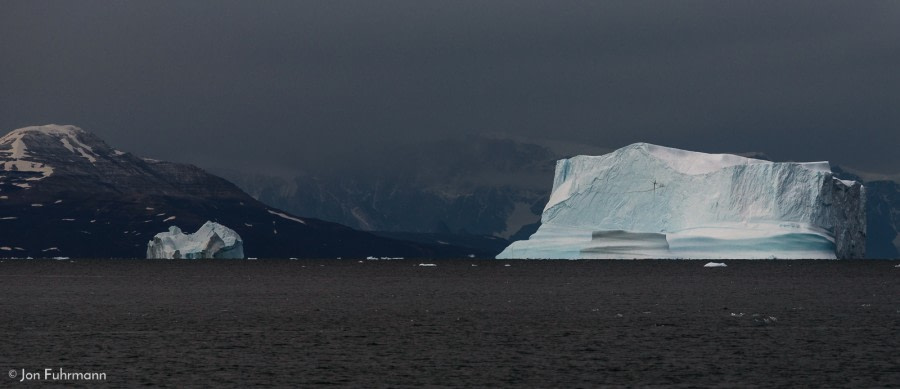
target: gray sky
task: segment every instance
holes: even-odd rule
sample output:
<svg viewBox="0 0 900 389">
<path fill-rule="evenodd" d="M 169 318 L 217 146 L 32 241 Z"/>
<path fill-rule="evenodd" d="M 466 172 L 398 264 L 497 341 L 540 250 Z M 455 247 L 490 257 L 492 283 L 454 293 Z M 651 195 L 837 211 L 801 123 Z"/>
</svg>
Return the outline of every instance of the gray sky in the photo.
<svg viewBox="0 0 900 389">
<path fill-rule="evenodd" d="M 302 170 L 371 152 L 391 152 L 390 144 L 485 132 L 571 141 L 613 148 L 640 141 L 701 151 L 765 151 L 776 159 L 827 160 L 873 171 L 900 172 L 900 2 L 894 1 L 603 1 L 369 1 L 85 1 L 6 0 L 0 3 L 0 131 L 47 123 L 74 124 L 98 133 L 115 147 L 157 158 L 195 163 L 207 167 Z"/>
</svg>

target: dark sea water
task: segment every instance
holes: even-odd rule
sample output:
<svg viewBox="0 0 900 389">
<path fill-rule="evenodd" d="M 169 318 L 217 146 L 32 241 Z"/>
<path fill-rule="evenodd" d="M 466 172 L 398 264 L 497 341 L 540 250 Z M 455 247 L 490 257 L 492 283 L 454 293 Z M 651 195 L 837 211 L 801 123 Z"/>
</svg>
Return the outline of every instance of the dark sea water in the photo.
<svg viewBox="0 0 900 389">
<path fill-rule="evenodd" d="M 831 387 L 900 387 L 900 271 L 895 262 L 783 261 L 726 261 L 728 268 L 704 268 L 702 261 L 433 261 L 437 267 L 417 267 L 418 261 L 145 261 L 4 261 L 0 265 L 0 371 L 31 372 L 46 369 L 107 373 L 106 385 L 120 387 L 145 385 L 181 387 L 322 386 L 375 387 L 447 386 L 578 387 L 614 386 Z M 3 377 L 1 387 L 34 387 L 52 382 Z M 65 381 L 69 384 L 97 385 L 86 381 Z"/>
</svg>

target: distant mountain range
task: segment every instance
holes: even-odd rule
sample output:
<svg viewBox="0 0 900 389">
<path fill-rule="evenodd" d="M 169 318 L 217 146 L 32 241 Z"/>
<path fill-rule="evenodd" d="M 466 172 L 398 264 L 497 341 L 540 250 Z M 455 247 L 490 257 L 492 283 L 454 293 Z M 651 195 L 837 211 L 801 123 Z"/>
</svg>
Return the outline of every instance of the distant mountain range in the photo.
<svg viewBox="0 0 900 389">
<path fill-rule="evenodd" d="M 194 166 L 142 158 L 112 148 L 94 134 L 73 126 L 47 125 L 14 130 L 0 139 L 0 257 L 145 257 L 147 241 L 173 224 L 191 233 L 208 220 L 218 222 L 238 232 L 243 239 L 245 254 L 250 257 L 410 257 L 487 256 L 492 253 L 448 244 L 418 243 L 383 237 L 312 217 L 304 217 L 261 203 L 228 181 Z"/>
<path fill-rule="evenodd" d="M 607 153 L 607 149 L 567 143 L 538 141 L 497 136 L 479 136 L 408 145 L 379 160 L 378 167 L 335 168 L 311 172 L 287 179 L 251 173 L 228 171 L 219 172 L 259 200 L 289 211 L 333 221 L 364 230 L 392 233 L 405 232 L 405 237 L 430 242 L 439 241 L 433 234 L 442 234 L 445 242 L 450 235 L 486 235 L 513 241 L 527 238 L 539 225 L 541 211 L 548 200 L 556 160 L 578 154 L 597 155 Z M 867 258 L 895 258 L 900 256 L 900 195 L 897 182 L 887 177 L 857 172 L 832 166 L 838 177 L 865 182 L 867 197 Z M 770 160 L 763 152 L 739 153 L 748 157 Z M 490 250 L 492 241 L 482 238 L 480 247 Z"/>
</svg>

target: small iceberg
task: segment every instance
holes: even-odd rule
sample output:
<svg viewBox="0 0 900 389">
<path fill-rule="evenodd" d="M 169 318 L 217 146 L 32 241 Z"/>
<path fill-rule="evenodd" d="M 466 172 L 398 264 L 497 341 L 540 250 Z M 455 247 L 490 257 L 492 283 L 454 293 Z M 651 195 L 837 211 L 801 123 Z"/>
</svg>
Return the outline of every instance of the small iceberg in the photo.
<svg viewBox="0 0 900 389">
<path fill-rule="evenodd" d="M 724 263 L 710 262 L 704 265 L 704 267 L 708 268 L 719 267 L 726 267 L 728 266 Z"/>
<path fill-rule="evenodd" d="M 176 226 L 171 226 L 168 231 L 156 234 L 147 245 L 147 259 L 192 259 L 209 258 L 240 259 L 244 258 L 242 238 L 233 230 L 215 222 L 207 221 L 198 231 L 192 234 L 185 234 Z"/>
</svg>

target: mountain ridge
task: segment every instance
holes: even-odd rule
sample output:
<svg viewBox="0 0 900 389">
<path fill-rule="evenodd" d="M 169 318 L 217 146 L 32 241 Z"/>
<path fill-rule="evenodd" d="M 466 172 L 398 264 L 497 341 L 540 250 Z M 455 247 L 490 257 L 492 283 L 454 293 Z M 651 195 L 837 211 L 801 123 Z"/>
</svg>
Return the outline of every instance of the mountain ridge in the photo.
<svg viewBox="0 0 900 389">
<path fill-rule="evenodd" d="M 253 257 L 352 257 L 379 256 L 401 257 L 464 256 L 472 251 L 455 247 L 442 247 L 383 238 L 338 224 L 317 219 L 295 216 L 286 211 L 261 203 L 224 178 L 213 175 L 196 166 L 144 158 L 112 148 L 91 132 L 69 125 L 46 125 L 17 129 L 0 138 L 0 226 L 5 232 L 0 238 L 0 256 L 35 257 L 117 257 L 140 258 L 145 256 L 147 242 L 157 233 L 176 225 L 185 230 L 195 230 L 207 221 L 215 221 L 235 230 L 244 238 L 246 255 Z"/>
</svg>

